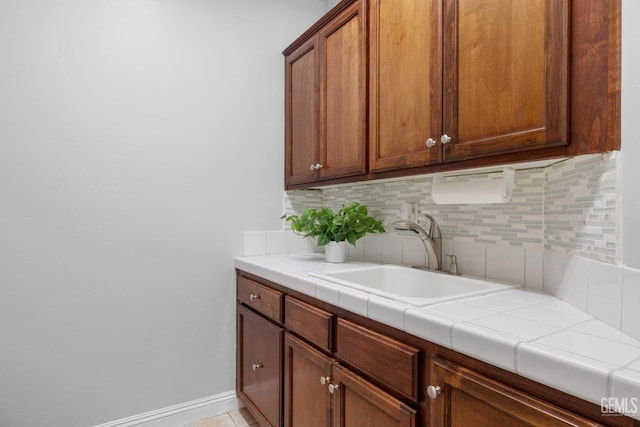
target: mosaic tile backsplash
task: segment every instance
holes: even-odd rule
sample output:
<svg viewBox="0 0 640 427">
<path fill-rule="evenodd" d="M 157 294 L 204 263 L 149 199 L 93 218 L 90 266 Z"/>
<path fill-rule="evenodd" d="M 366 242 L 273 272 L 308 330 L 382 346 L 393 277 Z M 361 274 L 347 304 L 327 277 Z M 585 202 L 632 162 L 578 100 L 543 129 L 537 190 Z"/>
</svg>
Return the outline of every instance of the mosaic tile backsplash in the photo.
<svg viewBox="0 0 640 427">
<path fill-rule="evenodd" d="M 455 205 L 436 205 L 431 198 L 432 176 L 421 176 L 395 180 L 350 184 L 314 190 L 298 190 L 285 192 L 283 206 L 285 214 L 299 213 L 306 207 L 326 206 L 336 209 L 355 200 L 368 206 L 371 214 L 384 222 L 388 236 L 407 235 L 392 229 L 391 225 L 394 221 L 407 218 L 409 204 L 418 204 L 418 223 L 426 227 L 429 221 L 420 219 L 423 213 L 429 213 L 437 220 L 445 239 L 487 245 L 488 249 L 494 245 L 526 249 L 548 250 L 614 264 L 619 262 L 619 207 L 618 200 L 619 178 L 618 174 L 619 152 L 582 156 L 565 160 L 548 167 L 516 171 L 514 188 L 511 202 L 499 204 Z M 462 182 L 482 177 L 487 174 L 475 174 L 446 178 Z"/>
</svg>

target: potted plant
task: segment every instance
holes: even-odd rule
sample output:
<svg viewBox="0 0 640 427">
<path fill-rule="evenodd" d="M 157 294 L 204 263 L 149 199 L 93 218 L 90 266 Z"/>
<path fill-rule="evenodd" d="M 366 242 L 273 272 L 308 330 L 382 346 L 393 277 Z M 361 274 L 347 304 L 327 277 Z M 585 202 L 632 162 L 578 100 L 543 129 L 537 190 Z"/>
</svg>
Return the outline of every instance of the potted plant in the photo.
<svg viewBox="0 0 640 427">
<path fill-rule="evenodd" d="M 368 215 L 367 207 L 357 202 L 344 206 L 336 212 L 326 207 L 321 207 L 320 209 L 310 208 L 304 209 L 301 215 L 290 215 L 285 219 L 291 224 L 291 228 L 295 233 L 304 237 L 316 237 L 318 246 L 326 246 L 325 253 L 327 262 L 344 262 L 346 255 L 346 241 L 354 246 L 358 240 L 368 233 L 376 233 L 385 231 L 381 222 Z"/>
</svg>

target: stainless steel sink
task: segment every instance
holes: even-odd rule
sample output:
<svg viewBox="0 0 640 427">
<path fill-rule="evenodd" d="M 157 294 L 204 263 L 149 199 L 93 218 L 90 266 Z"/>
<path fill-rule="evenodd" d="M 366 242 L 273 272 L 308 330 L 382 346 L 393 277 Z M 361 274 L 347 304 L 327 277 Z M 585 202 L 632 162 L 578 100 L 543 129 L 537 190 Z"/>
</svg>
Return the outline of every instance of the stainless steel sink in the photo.
<svg viewBox="0 0 640 427">
<path fill-rule="evenodd" d="M 401 301 L 413 305 L 427 305 L 448 300 L 494 292 L 511 288 L 516 285 L 491 282 L 479 279 L 461 276 L 454 276 L 439 272 L 418 269 L 395 265 L 376 265 L 376 266 L 330 271 L 319 273 L 309 273 L 315 277 L 337 284 L 360 290 L 394 300 Z"/>
</svg>

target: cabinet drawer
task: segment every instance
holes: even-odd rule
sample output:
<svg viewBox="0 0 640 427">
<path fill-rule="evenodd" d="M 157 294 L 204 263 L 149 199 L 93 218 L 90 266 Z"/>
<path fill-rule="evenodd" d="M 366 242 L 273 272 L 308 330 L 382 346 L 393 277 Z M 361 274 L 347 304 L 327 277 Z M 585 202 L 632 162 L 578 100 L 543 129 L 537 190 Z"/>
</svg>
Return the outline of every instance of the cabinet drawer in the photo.
<svg viewBox="0 0 640 427">
<path fill-rule="evenodd" d="M 282 304 L 283 294 L 264 285 L 242 276 L 237 276 L 237 298 L 239 302 L 253 308 L 278 322 L 282 322 Z"/>
<path fill-rule="evenodd" d="M 292 331 L 324 350 L 331 352 L 333 347 L 332 342 L 332 334 L 334 315 L 291 297 L 287 296 L 285 299 L 285 326 Z"/>
<path fill-rule="evenodd" d="M 340 318 L 337 320 L 336 343 L 336 352 L 337 357 L 375 378 L 397 392 L 415 401 L 418 399 L 419 359 L 420 350 Z"/>
</svg>

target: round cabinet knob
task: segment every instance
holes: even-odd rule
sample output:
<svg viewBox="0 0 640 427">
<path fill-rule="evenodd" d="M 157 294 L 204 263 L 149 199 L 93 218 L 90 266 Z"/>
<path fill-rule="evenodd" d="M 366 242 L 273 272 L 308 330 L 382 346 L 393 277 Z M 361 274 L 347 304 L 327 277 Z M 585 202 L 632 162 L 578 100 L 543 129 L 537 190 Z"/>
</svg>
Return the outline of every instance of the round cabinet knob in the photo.
<svg viewBox="0 0 640 427">
<path fill-rule="evenodd" d="M 320 381 L 321 385 L 327 385 L 330 381 L 330 377 L 328 376 L 321 376 Z"/>
<path fill-rule="evenodd" d="M 319 170 L 323 168 L 323 165 L 318 163 L 315 167 L 316 167 L 316 170 Z"/>
<path fill-rule="evenodd" d="M 316 168 L 314 164 L 313 163 L 310 167 L 311 172 L 312 171 L 316 170 Z"/>
<path fill-rule="evenodd" d="M 252 366 L 252 370 L 255 371 L 261 368 L 263 368 L 263 364 L 261 362 L 259 363 L 254 363 Z"/>
<path fill-rule="evenodd" d="M 427 148 L 430 148 L 436 145 L 436 141 L 434 139 L 430 138 L 428 138 L 425 143 Z"/>
<path fill-rule="evenodd" d="M 254 301 L 255 300 L 260 299 L 260 295 L 252 294 L 250 294 L 249 299 L 250 297 L 250 301 Z"/>
<path fill-rule="evenodd" d="M 329 384 L 328 386 L 328 390 L 330 394 L 334 394 L 339 388 L 339 385 L 335 384 Z"/>
<path fill-rule="evenodd" d="M 436 399 L 441 393 L 441 388 L 438 386 L 429 385 L 427 388 L 427 392 L 428 396 L 432 399 Z"/>
<path fill-rule="evenodd" d="M 442 144 L 446 144 L 450 142 L 451 142 L 451 136 L 450 138 L 447 134 L 443 134 L 440 139 L 440 140 Z"/>
</svg>

